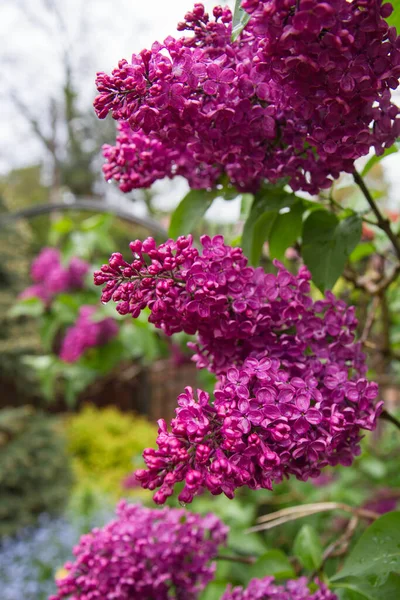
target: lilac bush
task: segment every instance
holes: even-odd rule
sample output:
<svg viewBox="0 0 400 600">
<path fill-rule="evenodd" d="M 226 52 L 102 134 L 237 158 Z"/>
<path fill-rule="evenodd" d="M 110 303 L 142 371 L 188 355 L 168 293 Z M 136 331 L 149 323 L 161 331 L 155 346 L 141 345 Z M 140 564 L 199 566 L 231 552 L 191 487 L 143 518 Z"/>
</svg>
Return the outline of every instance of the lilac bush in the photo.
<svg viewBox="0 0 400 600">
<path fill-rule="evenodd" d="M 39 298 L 46 305 L 50 305 L 52 300 L 56 295 L 64 292 L 82 289 L 84 285 L 85 278 L 91 266 L 85 261 L 77 257 L 73 257 L 70 261 L 68 265 L 62 265 L 61 260 L 61 253 L 57 248 L 45 247 L 40 253 L 33 262 L 31 268 L 31 277 L 34 283 L 23 291 L 20 296 L 21 299 L 33 297 Z"/>
<path fill-rule="evenodd" d="M 171 36 L 127 60 L 121 60 L 111 75 L 99 73 L 97 79 L 98 94 L 94 108 L 101 119 L 109 113 L 120 122 L 116 145 L 104 147 L 106 180 L 115 179 L 123 192 L 140 187 L 147 187 L 157 179 L 179 175 L 186 177 L 191 188 L 211 188 L 225 174 L 239 190 L 256 191 L 264 179 L 274 182 L 281 178 L 289 177 L 291 187 L 314 193 L 329 186 L 341 171 L 353 172 L 355 159 L 367 154 L 372 146 L 379 155 L 393 143 L 400 132 L 399 108 L 391 101 L 391 89 L 397 88 L 400 71 L 400 43 L 395 28 L 389 28 L 384 18 L 391 14 L 392 6 L 379 0 L 333 0 L 329 2 L 284 0 L 264 1 L 244 0 L 242 5 L 251 15 L 251 19 L 236 41 L 231 41 L 232 17 L 229 9 L 216 6 L 212 19 L 198 2 L 178 26 L 178 31 L 191 34 L 177 39 Z"/>
<path fill-rule="evenodd" d="M 71 363 L 78 361 L 81 356 L 89 349 L 107 344 L 110 340 L 117 336 L 119 329 L 115 319 L 109 317 L 99 320 L 94 320 L 94 316 L 97 311 L 97 307 L 93 305 L 82 305 L 79 310 L 78 318 L 73 326 L 68 329 L 61 343 L 60 357 L 63 361 Z"/>
<path fill-rule="evenodd" d="M 213 394 L 187 387 L 177 400 L 178 407 L 169 427 L 160 419 L 156 450 L 148 447 L 143 454 L 146 465 L 127 483 L 155 490 L 154 501 L 162 505 L 179 486 L 178 501 L 187 503 L 206 490 L 233 498 L 238 488 L 267 489 L 292 476 L 302 481 L 319 477 L 324 466 L 350 465 L 359 453 L 363 431 L 374 430 L 383 408 L 376 383 L 367 380 L 366 356 L 361 349 L 369 328 L 357 342 L 355 310 L 330 291 L 361 237 L 363 213 L 345 214 L 337 200 L 323 197 L 316 206 L 288 191 L 285 185 L 317 195 L 344 172 L 351 173 L 363 193 L 378 227 L 383 230 L 400 260 L 400 242 L 380 212 L 353 163 L 374 148 L 375 158 L 388 151 L 400 133 L 399 108 L 392 102 L 391 91 L 397 88 L 400 74 L 400 36 L 385 22 L 393 8 L 379 0 L 247 0 L 237 1 L 234 20 L 229 8 L 214 7 L 212 19 L 198 2 L 177 26 L 183 37 L 170 37 L 119 63 L 111 74 L 98 73 L 95 109 L 100 119 L 110 114 L 117 122 L 117 144 L 104 146 L 106 180 L 115 180 L 123 192 L 147 186 L 164 177 L 184 176 L 192 189 L 203 189 L 208 200 L 229 190 L 253 193 L 253 203 L 244 229 L 243 246 L 254 263 L 253 245 L 264 243 L 277 222 L 285 244 L 271 259 L 302 238 L 303 257 L 324 296 L 317 301 L 312 294 L 310 271 L 301 263 L 295 275 L 276 259 L 273 273 L 249 266 L 242 249 L 226 245 L 223 236 L 201 237 L 199 250 L 189 235 L 157 245 L 154 238 L 132 241 L 128 261 L 118 252 L 94 274 L 95 285 L 103 286 L 102 303 L 115 302 L 119 314 L 138 318 L 145 309 L 152 324 L 169 336 L 183 332 L 197 337 L 190 345 L 197 367 L 213 373 L 217 381 Z M 75 551 L 76 561 L 65 566 L 69 574 L 58 582 L 59 593 L 51 599 L 195 599 L 212 578 L 214 558 L 226 558 L 257 567 L 283 560 L 279 554 L 271 557 L 217 556 L 218 545 L 226 540 L 226 529 L 215 516 L 202 517 L 174 509 L 152 510 L 120 504 L 115 522 L 84 537 Z M 294 581 L 293 564 L 281 565 L 289 580 L 278 584 L 272 576 L 251 580 L 247 588 L 229 586 L 220 600 L 338 600 L 325 584 L 314 578 L 331 554 L 345 552 L 360 517 L 375 519 L 375 513 L 341 504 L 342 510 L 354 514 L 346 533 L 323 551 L 318 538 L 307 528 L 297 542 L 299 563 L 311 573 Z M 190 232 L 203 195 L 189 193 L 173 216 L 172 230 L 181 223 Z M 350 281 L 379 297 L 395 279 L 400 271 L 398 266 L 369 287 L 352 271 Z M 351 577 L 351 589 L 374 598 L 377 579 Z M 315 504 L 304 513 L 281 511 L 279 515 L 303 516 L 318 511 Z M 314 250 L 327 254 L 313 271 Z M 71 333 L 71 347 L 85 333 L 78 328 Z M 270 527 L 282 519 L 267 520 Z"/>
<path fill-rule="evenodd" d="M 159 420 L 158 450 L 148 449 L 143 453 L 148 470 L 139 470 L 135 475 L 145 488 L 159 488 L 153 499 L 163 504 L 178 482 L 185 481 L 185 486 L 178 496 L 181 501 L 188 502 L 205 487 L 214 494 L 223 493 L 232 499 L 236 488 L 243 486 L 271 489 L 273 484 L 292 474 L 303 480 L 319 476 L 324 465 L 350 465 L 358 453 L 362 430 L 374 429 L 383 404 L 377 401 L 378 387 L 365 379 L 366 369 L 365 356 L 353 335 L 357 324 L 353 309 L 329 292 L 324 299 L 314 302 L 310 295 L 310 273 L 303 267 L 295 277 L 276 261 L 277 275 L 249 267 L 241 249 L 225 246 L 222 236 L 201 237 L 202 251 L 196 250 L 189 235 L 157 246 L 152 238 L 130 243 L 133 261 L 129 263 L 117 252 L 94 276 L 96 285 L 105 284 L 102 301 L 115 300 L 120 313 L 137 317 L 146 306 L 150 309 L 150 321 L 170 335 L 181 330 L 199 335 L 196 353 L 197 365 L 218 373 L 218 384 L 212 397 L 198 389 L 197 398 L 190 387 L 178 399 L 178 407 L 169 432 L 165 421 Z"/>
<path fill-rule="evenodd" d="M 215 564 L 211 562 L 217 555 L 218 546 L 226 542 L 227 527 L 212 514 L 203 517 L 180 509 L 165 508 L 161 510 L 148 509 L 138 505 L 129 505 L 122 500 L 117 507 L 117 518 L 104 527 L 82 537 L 79 544 L 74 548 L 75 562 L 66 564 L 67 575 L 57 581 L 58 591 L 50 600 L 60 600 L 64 598 L 92 600 L 130 600 L 134 598 L 165 600 L 172 598 L 179 600 L 195 600 L 213 576 Z"/>
<path fill-rule="evenodd" d="M 221 600 L 338 600 L 338 597 L 319 581 L 314 582 L 314 586 L 318 586 L 317 591 L 311 593 L 308 587 L 308 582 L 306 577 L 287 581 L 284 585 L 279 585 L 274 582 L 274 577 L 266 577 L 262 579 L 252 579 L 247 588 L 237 587 L 228 589 L 223 595 Z"/>
</svg>

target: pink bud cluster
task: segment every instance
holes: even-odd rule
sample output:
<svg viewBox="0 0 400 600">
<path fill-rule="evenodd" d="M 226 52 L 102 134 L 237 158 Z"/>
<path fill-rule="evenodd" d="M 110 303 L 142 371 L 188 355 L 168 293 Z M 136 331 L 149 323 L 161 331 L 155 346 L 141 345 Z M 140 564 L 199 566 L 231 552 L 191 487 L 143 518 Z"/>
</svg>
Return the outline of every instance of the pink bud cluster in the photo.
<svg viewBox="0 0 400 600">
<path fill-rule="evenodd" d="M 358 452 L 362 429 L 373 430 L 383 405 L 376 401 L 378 389 L 376 384 L 367 382 L 365 357 L 353 336 L 357 324 L 354 310 L 328 292 L 323 300 L 314 302 L 310 295 L 310 273 L 303 267 L 296 276 L 287 271 L 282 264 L 276 261 L 277 275 L 249 267 L 241 249 L 225 246 L 223 236 L 201 237 L 202 251 L 194 249 L 190 235 L 157 246 L 152 238 L 131 243 L 133 262 L 126 262 L 120 254 L 113 254 L 108 264 L 95 273 L 95 284 L 104 286 L 102 301 L 114 300 L 120 313 L 137 317 L 146 306 L 150 309 L 150 321 L 170 335 L 182 330 L 197 335 L 195 358 L 199 367 L 206 367 L 218 375 L 218 384 L 212 399 L 199 389 L 196 399 L 190 387 L 178 399 L 178 408 L 169 431 L 164 421 L 159 422 L 158 450 L 148 449 L 143 452 L 147 468 L 136 473 L 145 488 L 156 489 L 155 502 L 163 503 L 171 495 L 175 484 L 184 481 L 185 485 L 179 499 L 189 503 L 203 488 L 232 497 L 237 487 L 268 488 L 291 474 L 302 480 L 318 476 L 325 465 L 350 464 Z"/>
<path fill-rule="evenodd" d="M 33 297 L 39 298 L 48 306 L 57 294 L 71 290 L 82 289 L 85 277 L 90 267 L 88 263 L 77 257 L 73 257 L 70 261 L 68 265 L 62 266 L 60 252 L 57 248 L 45 247 L 40 253 L 33 262 L 31 268 L 31 278 L 35 283 L 23 291 L 20 296 L 21 299 Z"/>
<path fill-rule="evenodd" d="M 178 26 L 179 31 L 187 31 L 191 35 L 178 39 L 169 36 L 163 43 L 155 42 L 151 48 L 120 62 L 110 75 L 99 73 L 97 79 L 98 95 L 94 103 L 98 116 L 103 119 L 109 112 L 120 122 L 116 145 L 104 147 L 106 178 L 116 180 L 123 191 L 148 186 L 157 179 L 179 175 L 186 177 L 192 189 L 213 187 L 221 176 L 226 176 L 239 190 L 256 191 L 264 178 L 273 182 L 281 178 L 289 178 L 293 190 L 302 189 L 312 193 L 326 187 L 343 171 L 353 172 L 355 160 L 374 147 L 378 155 L 391 145 L 400 133 L 399 109 L 391 102 L 391 90 L 397 88 L 400 71 L 400 38 L 384 19 L 393 11 L 391 5 L 378 0 L 330 0 L 324 3 L 317 0 L 243 0 L 242 6 L 251 13 L 251 19 L 236 41 L 231 41 L 231 14 L 228 8 L 215 7 L 212 19 L 198 3 Z"/>
<path fill-rule="evenodd" d="M 283 584 L 276 584 L 273 577 L 266 577 L 262 579 L 252 579 L 246 589 L 239 587 L 227 590 L 223 595 L 221 600 L 338 600 L 337 596 L 327 588 L 324 584 L 317 580 L 314 582 L 318 587 L 317 591 L 311 593 L 308 587 L 307 577 L 302 577 L 295 580 L 290 580 Z"/>
<path fill-rule="evenodd" d="M 128 504 L 121 500 L 117 508 L 117 518 L 102 529 L 96 529 L 82 537 L 78 545 L 74 548 L 75 562 L 64 565 L 69 574 L 57 581 L 58 591 L 50 600 L 131 600 L 136 599 L 167 600 L 174 598 L 185 600 L 196 600 L 203 589 L 213 578 L 216 564 L 210 563 L 217 555 L 218 546 L 226 542 L 228 528 L 214 515 L 201 516 L 182 509 L 168 509 L 156 510 Z"/>
<path fill-rule="evenodd" d="M 115 319 L 109 317 L 99 320 L 94 320 L 93 317 L 97 311 L 97 307 L 92 305 L 81 305 L 78 317 L 75 324 L 67 330 L 66 334 L 61 344 L 60 355 L 61 360 L 70 363 L 76 362 L 90 348 L 96 347 L 104 345 L 112 339 L 118 334 L 119 329 Z"/>
</svg>

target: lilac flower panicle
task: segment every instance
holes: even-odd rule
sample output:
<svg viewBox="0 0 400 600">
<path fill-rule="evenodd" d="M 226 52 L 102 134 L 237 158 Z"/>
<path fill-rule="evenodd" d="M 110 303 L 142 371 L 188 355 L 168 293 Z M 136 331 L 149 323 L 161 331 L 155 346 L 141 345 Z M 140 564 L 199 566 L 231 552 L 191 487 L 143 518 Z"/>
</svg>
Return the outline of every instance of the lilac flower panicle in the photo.
<svg viewBox="0 0 400 600">
<path fill-rule="evenodd" d="M 35 283 L 24 290 L 20 295 L 20 299 L 36 297 L 42 300 L 44 304 L 50 305 L 53 298 L 58 294 L 72 290 L 77 290 L 82 288 L 84 284 L 84 280 L 90 268 L 90 264 L 74 256 L 66 267 L 61 264 L 61 255 L 58 249 L 50 247 L 45 247 L 40 253 L 33 262 L 31 268 L 31 278 Z"/>
<path fill-rule="evenodd" d="M 200 516 L 182 509 L 165 508 L 161 510 L 148 509 L 138 505 L 129 505 L 122 500 L 117 507 L 117 518 L 101 529 L 96 529 L 83 537 L 74 549 L 75 561 L 64 565 L 69 575 L 57 581 L 58 591 L 50 600 L 130 600 L 134 598 L 157 600 L 168 600 L 173 597 L 179 600 L 195 600 L 214 575 L 215 564 L 211 562 L 217 556 L 218 546 L 226 542 L 227 528 L 215 515 Z"/>
<path fill-rule="evenodd" d="M 290 580 L 283 584 L 276 584 L 273 577 L 266 577 L 262 579 L 252 579 L 246 589 L 239 587 L 232 588 L 231 585 L 223 595 L 221 600 L 338 600 L 336 595 L 332 592 L 323 584 L 316 579 L 315 582 L 319 589 L 315 592 L 310 592 L 307 583 L 307 577 L 302 577 L 295 580 Z"/>
<path fill-rule="evenodd" d="M 119 330 L 115 319 L 108 317 L 98 321 L 94 321 L 93 317 L 97 310 L 97 307 L 92 305 L 82 305 L 79 310 L 79 315 L 75 324 L 68 329 L 62 343 L 60 351 L 60 358 L 64 361 L 70 363 L 76 362 L 88 349 L 104 345 L 116 336 Z"/>
<path fill-rule="evenodd" d="M 32 280 L 36 283 L 43 283 L 46 279 L 48 274 L 55 266 L 59 266 L 61 261 L 61 256 L 59 250 L 55 248 L 49 247 L 45 247 L 35 259 L 31 266 L 31 276 Z"/>
<path fill-rule="evenodd" d="M 116 146 L 104 146 L 106 180 L 115 179 L 123 192 L 151 185 L 156 179 L 183 175 L 192 188 L 212 188 L 224 175 L 240 190 L 255 192 L 264 178 L 273 182 L 281 178 L 289 178 L 291 187 L 314 193 L 329 186 L 341 171 L 353 172 L 355 160 L 373 148 L 379 154 L 392 145 L 400 132 L 399 108 L 391 101 L 391 90 L 397 87 L 400 74 L 400 40 L 394 27 L 389 27 L 385 20 L 392 10 L 391 5 L 380 0 L 330 0 L 326 3 L 315 0 L 243 0 L 242 7 L 251 14 L 251 19 L 235 43 L 230 40 L 232 15 L 228 8 L 216 7 L 210 17 L 199 3 L 178 25 L 178 30 L 187 36 L 176 39 L 170 36 L 162 43 L 155 42 L 150 49 L 133 55 L 131 61 L 121 60 L 111 74 L 99 73 L 96 82 L 99 93 L 94 103 L 97 114 L 102 119 L 109 113 L 119 122 Z"/>
<path fill-rule="evenodd" d="M 197 335 L 194 358 L 199 368 L 205 368 L 217 374 L 218 382 L 212 398 L 200 389 L 195 393 L 189 386 L 178 398 L 178 409 L 169 429 L 163 420 L 159 421 L 158 449 L 145 449 L 144 456 L 147 469 L 135 473 L 144 488 L 156 490 L 154 500 L 161 504 L 172 494 L 176 482 L 186 483 L 178 498 L 187 503 L 203 489 L 232 498 L 236 489 L 242 486 L 271 489 L 272 485 L 291 475 L 303 480 L 320 476 L 323 466 L 340 464 L 349 465 L 360 451 L 359 444 L 363 430 L 374 429 L 383 404 L 377 401 L 378 386 L 367 381 L 365 356 L 354 336 L 356 325 L 354 310 L 328 291 L 324 299 L 314 302 L 310 295 L 310 274 L 304 266 L 294 276 L 275 260 L 276 275 L 249 267 L 241 249 L 226 246 L 222 236 L 201 237 L 202 251 L 193 248 L 192 239 L 189 235 L 157 245 L 153 238 L 131 242 L 131 262 L 126 261 L 119 252 L 112 255 L 108 264 L 95 273 L 95 283 L 103 286 L 102 302 L 115 301 L 119 313 L 137 317 L 144 308 L 150 309 L 149 321 L 169 335 L 182 331 Z"/>
</svg>

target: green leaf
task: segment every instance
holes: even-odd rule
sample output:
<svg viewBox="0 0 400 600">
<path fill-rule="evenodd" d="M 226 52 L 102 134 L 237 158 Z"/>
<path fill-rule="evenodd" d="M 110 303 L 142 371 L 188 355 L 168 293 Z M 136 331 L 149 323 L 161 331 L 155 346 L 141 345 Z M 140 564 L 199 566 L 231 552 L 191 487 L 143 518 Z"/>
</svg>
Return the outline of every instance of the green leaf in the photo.
<svg viewBox="0 0 400 600">
<path fill-rule="evenodd" d="M 255 534 L 243 535 L 243 530 L 238 530 L 234 529 L 230 531 L 229 538 L 229 547 L 236 553 L 258 556 L 263 555 L 267 550 L 267 546 L 264 540 L 259 535 Z"/>
<path fill-rule="evenodd" d="M 332 578 L 332 581 L 337 581 L 346 577 L 350 577 L 368 575 L 379 575 L 393 571 L 400 571 L 400 512 L 392 512 L 384 515 L 374 522 L 363 534 L 347 558 L 341 571 Z"/>
<path fill-rule="evenodd" d="M 248 13 L 241 8 L 241 4 L 242 0 L 235 0 L 235 6 L 232 21 L 232 32 L 231 39 L 234 43 L 249 21 L 251 17 Z"/>
<path fill-rule="evenodd" d="M 254 198 L 251 210 L 244 226 L 242 238 L 242 247 L 245 255 L 249 258 L 250 264 L 257 265 L 259 261 L 263 245 L 268 238 L 274 222 L 278 215 L 279 210 L 286 207 L 290 207 L 295 203 L 297 199 L 295 195 L 287 192 L 281 187 L 273 186 L 266 186 L 266 188 Z"/>
<path fill-rule="evenodd" d="M 283 260 L 286 249 L 294 243 L 301 234 L 302 226 L 302 216 L 304 211 L 304 207 L 302 201 L 297 201 L 288 211 L 282 214 L 278 214 L 274 222 L 269 235 L 269 254 L 271 258 L 276 258 L 279 260 Z"/>
<path fill-rule="evenodd" d="M 199 600 L 216 600 L 221 598 L 227 587 L 227 583 L 212 581 L 206 588 L 200 596 Z"/>
<path fill-rule="evenodd" d="M 216 190 L 211 192 L 204 190 L 191 190 L 183 199 L 175 210 L 172 216 L 169 228 L 169 236 L 174 238 L 191 233 L 198 223 L 199 219 L 203 217 L 215 198 L 219 194 Z"/>
<path fill-rule="evenodd" d="M 49 235 L 49 242 L 53 245 L 57 245 L 62 237 L 70 233 L 74 228 L 74 221 L 68 216 L 64 216 L 64 217 L 51 224 Z"/>
<path fill-rule="evenodd" d="M 257 578 L 261 578 L 270 575 L 278 579 L 285 579 L 295 577 L 295 574 L 292 566 L 284 552 L 278 549 L 274 549 L 266 552 L 252 565 L 248 569 L 248 579 Z"/>
<path fill-rule="evenodd" d="M 379 481 L 383 479 L 387 476 L 388 472 L 388 466 L 386 462 L 382 459 L 372 456 L 365 456 L 358 466 L 359 469 L 372 479 Z"/>
<path fill-rule="evenodd" d="M 361 239 L 362 227 L 362 220 L 356 215 L 352 215 L 340 221 L 335 215 L 324 210 L 317 210 L 310 213 L 303 225 L 303 231 L 302 235 L 303 241 L 302 254 L 305 262 L 311 272 L 314 283 L 322 291 L 332 288 L 341 274 L 348 258 Z"/>
<path fill-rule="evenodd" d="M 374 155 L 369 159 L 364 167 L 362 172 L 361 174 L 363 177 L 379 162 L 384 158 L 389 155 L 396 153 L 399 149 L 399 147 L 396 143 L 389 148 L 386 149 L 381 156 Z M 400 11 L 400 6 L 399 9 Z"/>
<path fill-rule="evenodd" d="M 247 219 L 248 216 L 250 212 L 252 203 L 254 198 L 252 194 L 247 193 L 243 194 L 242 193 L 241 202 L 240 217 L 243 219 Z"/>
<path fill-rule="evenodd" d="M 64 381 L 64 398 L 68 406 L 71 408 L 75 406 L 79 394 L 84 390 L 94 381 L 99 378 L 99 372 L 85 365 L 82 360 L 77 363 L 68 365 L 64 363 L 62 373 Z"/>
<path fill-rule="evenodd" d="M 351 577 L 346 578 L 338 584 L 333 584 L 334 589 L 343 589 L 346 593 L 340 595 L 342 600 L 399 600 L 400 596 L 400 575 L 396 573 L 390 573 L 387 577 L 383 578 Z"/>
<path fill-rule="evenodd" d="M 124 323 L 120 330 L 119 337 L 124 348 L 124 353 L 126 358 L 141 358 L 145 363 L 149 364 L 161 356 L 159 339 L 154 331 L 147 322 L 143 323 L 136 321 L 133 323 Z"/>
<path fill-rule="evenodd" d="M 27 356 L 23 359 L 23 363 L 32 368 L 35 372 L 40 385 L 40 387 L 44 397 L 49 401 L 54 400 L 56 383 L 60 372 L 60 363 L 54 356 L 48 355 L 44 355 L 40 356 Z"/>
<path fill-rule="evenodd" d="M 9 310 L 8 315 L 12 318 L 16 318 L 22 316 L 27 316 L 36 317 L 40 316 L 44 313 L 45 309 L 44 303 L 38 298 L 34 297 L 30 297 L 19 301 Z"/>
<path fill-rule="evenodd" d="M 56 335 L 60 328 L 60 321 L 56 318 L 51 315 L 46 315 L 40 328 L 40 337 L 43 347 L 46 351 L 51 352 L 52 348 L 53 341 Z"/>
<path fill-rule="evenodd" d="M 373 243 L 366 242 L 358 245 L 351 254 L 349 258 L 350 262 L 357 262 L 376 252 L 376 249 Z"/>
<path fill-rule="evenodd" d="M 299 559 L 304 568 L 310 570 L 317 570 L 321 566 L 323 557 L 323 550 L 318 536 L 314 528 L 308 525 L 304 525 L 300 530 L 295 539 L 293 549 L 294 553 Z"/>
<path fill-rule="evenodd" d="M 261 215 L 254 225 L 250 251 L 248 253 L 250 264 L 257 266 L 259 262 L 262 252 L 262 248 L 264 244 L 268 239 L 271 231 L 279 213 L 273 211 L 269 211 Z"/>
<path fill-rule="evenodd" d="M 400 31 L 400 0 L 391 0 L 391 3 L 394 9 L 391 15 L 388 17 L 387 22 L 388 22 L 390 26 L 395 26 L 398 34 Z"/>
<path fill-rule="evenodd" d="M 108 231 L 111 225 L 114 218 L 111 214 L 98 214 L 85 219 L 80 223 L 80 229 L 83 231 L 90 231 L 94 230 L 103 229 L 104 231 Z"/>
<path fill-rule="evenodd" d="M 57 296 L 52 304 L 52 311 L 59 323 L 67 324 L 71 324 L 75 322 L 77 317 L 80 305 L 79 302 L 78 297 L 67 294 L 61 294 Z"/>
</svg>

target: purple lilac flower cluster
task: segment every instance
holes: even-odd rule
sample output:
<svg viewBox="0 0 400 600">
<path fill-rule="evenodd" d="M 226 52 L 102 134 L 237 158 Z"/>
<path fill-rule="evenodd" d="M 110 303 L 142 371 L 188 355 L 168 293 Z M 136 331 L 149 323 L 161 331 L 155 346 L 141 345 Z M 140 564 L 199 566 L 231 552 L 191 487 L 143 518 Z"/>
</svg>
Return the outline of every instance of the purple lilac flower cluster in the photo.
<svg viewBox="0 0 400 600">
<path fill-rule="evenodd" d="M 318 591 L 311 593 L 307 584 L 307 578 L 303 577 L 296 580 L 290 580 L 282 585 L 274 584 L 274 577 L 266 577 L 262 579 L 255 579 L 251 580 L 247 588 L 237 587 L 227 590 L 220 600 L 337 600 L 337 596 L 332 592 L 323 584 L 316 579 L 315 583 L 318 587 Z"/>
<path fill-rule="evenodd" d="M 210 563 L 217 555 L 218 546 L 226 542 L 228 528 L 214 515 L 210 514 L 204 517 L 181 509 L 165 508 L 161 510 L 148 509 L 138 505 L 129 505 L 122 501 L 117 508 L 117 519 L 102 528 L 82 537 L 79 544 L 74 550 L 75 562 L 66 564 L 67 576 L 57 581 L 58 593 L 49 600 L 59 600 L 66 598 L 73 600 L 130 600 L 134 598 L 158 600 L 167 600 L 173 597 L 179 600 L 195 600 L 213 577 L 216 564 Z"/>
<path fill-rule="evenodd" d="M 97 79 L 98 94 L 94 104 L 99 117 L 103 118 L 110 112 L 120 123 L 116 146 L 104 146 L 106 178 L 116 180 L 123 191 L 149 186 L 156 179 L 181 175 L 187 178 L 191 188 L 210 188 L 225 174 L 239 190 L 256 191 L 263 179 L 274 181 L 287 177 L 293 189 L 302 189 L 312 193 L 329 186 L 332 178 L 337 178 L 341 171 L 353 172 L 355 159 L 368 153 L 372 146 L 379 155 L 392 144 L 400 133 L 399 109 L 391 102 L 391 89 L 397 88 L 400 71 L 400 40 L 394 27 L 389 28 L 385 20 L 392 10 L 391 5 L 378 0 L 330 0 L 324 3 L 317 0 L 243 0 L 242 6 L 251 14 L 251 19 L 236 41 L 231 41 L 231 11 L 227 8 L 215 7 L 212 19 L 198 3 L 178 26 L 178 30 L 190 32 L 190 36 L 177 39 L 171 37 L 132 57 L 131 61 L 122 60 L 112 74 L 99 73 Z"/>
<path fill-rule="evenodd" d="M 85 277 L 90 267 L 88 263 L 77 257 L 73 257 L 67 266 L 62 266 L 60 252 L 57 248 L 45 247 L 40 253 L 33 262 L 31 268 L 31 278 L 35 283 L 23 291 L 20 296 L 21 299 L 35 297 L 41 299 L 46 305 L 50 304 L 55 295 L 73 289 L 82 289 Z"/>
<path fill-rule="evenodd" d="M 88 349 L 106 344 L 118 334 L 118 326 L 116 322 L 113 318 L 109 317 L 97 321 L 93 320 L 93 316 L 97 311 L 97 307 L 92 305 L 82 305 L 79 310 L 79 315 L 75 324 L 69 328 L 62 342 L 60 352 L 60 358 L 64 361 L 70 363 L 76 362 Z"/>
<path fill-rule="evenodd" d="M 178 398 L 178 407 L 169 432 L 164 421 L 159 421 L 158 450 L 146 449 L 144 455 L 147 469 L 135 473 L 144 488 L 158 489 L 154 498 L 157 503 L 164 503 L 178 481 L 186 483 L 178 499 L 189 503 L 203 488 L 232 497 L 236 488 L 246 485 L 253 489 L 268 488 L 291 474 L 302 480 L 318 476 L 323 466 L 340 464 L 349 465 L 358 453 L 362 429 L 373 430 L 383 402 L 377 402 L 378 386 L 366 380 L 365 357 L 353 336 L 357 323 L 352 308 L 328 292 L 323 300 L 314 302 L 310 295 L 310 273 L 303 267 L 295 277 L 276 261 L 277 275 L 249 267 L 241 249 L 225 246 L 223 236 L 201 237 L 202 252 L 193 247 L 192 239 L 189 235 L 157 246 L 152 238 L 131 243 L 132 263 L 125 261 L 121 254 L 113 254 L 108 264 L 95 273 L 95 284 L 104 286 L 102 301 L 116 300 L 118 312 L 137 317 L 146 306 L 150 309 L 150 321 L 170 335 L 182 330 L 197 335 L 195 359 L 199 367 L 206 367 L 218 375 L 218 383 L 212 399 L 200 389 L 195 397 L 190 387 Z"/>
</svg>

